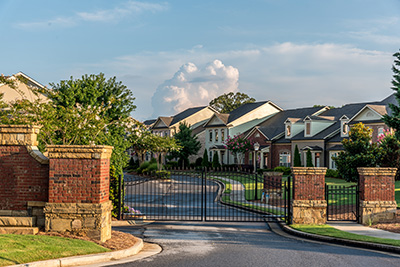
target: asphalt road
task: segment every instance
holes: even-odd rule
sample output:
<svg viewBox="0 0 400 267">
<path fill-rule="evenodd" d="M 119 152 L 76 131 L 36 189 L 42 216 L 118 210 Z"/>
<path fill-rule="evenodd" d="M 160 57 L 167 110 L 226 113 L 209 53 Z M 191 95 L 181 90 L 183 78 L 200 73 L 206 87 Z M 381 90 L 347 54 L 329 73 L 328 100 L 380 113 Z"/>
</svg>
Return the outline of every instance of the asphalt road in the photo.
<svg viewBox="0 0 400 267">
<path fill-rule="evenodd" d="M 163 250 L 160 254 L 141 260 L 113 266 L 139 266 L 143 267 L 170 266 L 188 266 L 192 267 L 203 266 L 219 266 L 223 267 L 246 266 L 360 266 L 400 266 L 400 255 L 394 255 L 354 248 L 307 241 L 300 239 L 281 236 L 270 231 L 267 224 L 256 222 L 250 223 L 172 222 L 160 222 L 142 227 L 118 227 L 114 230 L 128 232 L 142 238 L 147 242 L 154 242 L 162 246 Z"/>
</svg>

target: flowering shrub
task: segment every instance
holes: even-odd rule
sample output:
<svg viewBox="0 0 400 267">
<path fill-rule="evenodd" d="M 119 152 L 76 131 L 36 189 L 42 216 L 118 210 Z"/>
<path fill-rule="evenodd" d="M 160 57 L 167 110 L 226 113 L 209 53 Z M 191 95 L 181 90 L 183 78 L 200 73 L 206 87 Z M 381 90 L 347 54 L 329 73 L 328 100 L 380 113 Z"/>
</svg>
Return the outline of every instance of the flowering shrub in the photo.
<svg viewBox="0 0 400 267">
<path fill-rule="evenodd" d="M 129 206 L 124 206 L 123 209 L 123 213 L 128 214 L 134 215 L 134 214 L 138 215 L 143 213 L 140 212 L 142 211 L 136 210 L 133 208 Z"/>
<path fill-rule="evenodd" d="M 244 153 L 251 151 L 253 149 L 253 145 L 251 141 L 239 135 L 236 135 L 232 137 L 228 136 L 226 140 L 224 141 L 225 147 L 233 153 L 235 153 L 239 158 L 239 164 L 240 162 L 241 164 Z"/>
<path fill-rule="evenodd" d="M 378 136 L 379 155 L 378 164 L 383 167 L 399 167 L 400 155 L 400 142 L 395 136 L 393 132 L 388 129 Z"/>
</svg>

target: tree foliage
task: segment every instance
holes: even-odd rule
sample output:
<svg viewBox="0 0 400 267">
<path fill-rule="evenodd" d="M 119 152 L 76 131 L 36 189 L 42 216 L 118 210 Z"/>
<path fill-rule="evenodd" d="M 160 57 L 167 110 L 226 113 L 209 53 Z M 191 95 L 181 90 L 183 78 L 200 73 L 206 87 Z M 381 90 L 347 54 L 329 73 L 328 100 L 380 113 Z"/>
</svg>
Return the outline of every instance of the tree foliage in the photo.
<svg viewBox="0 0 400 267">
<path fill-rule="evenodd" d="M 253 145 L 251 141 L 247 139 L 240 135 L 236 135 L 232 137 L 228 136 L 224 143 L 227 149 L 236 155 L 238 159 L 239 164 L 241 164 L 245 153 L 250 151 L 253 149 Z"/>
<path fill-rule="evenodd" d="M 310 149 L 308 149 L 306 153 L 306 167 L 314 167 L 312 160 L 312 155 Z"/>
<path fill-rule="evenodd" d="M 247 94 L 238 92 L 237 93 L 229 92 L 231 93 L 224 94 L 210 101 L 209 105 L 221 113 L 229 113 L 235 109 L 247 103 L 254 103 L 256 100 L 253 98 L 248 96 Z"/>
<path fill-rule="evenodd" d="M 197 137 L 192 135 L 192 131 L 189 126 L 185 123 L 180 123 L 179 128 L 179 132 L 174 135 L 174 139 L 175 139 L 177 144 L 181 147 L 181 149 L 173 151 L 169 154 L 171 158 L 177 158 L 179 163 L 181 167 L 189 167 L 189 156 L 197 154 L 201 147 L 201 143 L 199 142 Z"/>
<path fill-rule="evenodd" d="M 301 167 L 301 159 L 299 151 L 297 144 L 296 143 L 294 154 L 294 167 Z"/>
<path fill-rule="evenodd" d="M 221 167 L 221 165 L 219 161 L 219 158 L 218 153 L 214 153 L 212 161 L 212 167 L 215 168 Z"/>
<path fill-rule="evenodd" d="M 351 129 L 349 133 L 349 139 L 344 139 L 342 142 L 344 148 L 344 152 L 340 152 L 338 156 L 333 158 L 337 165 L 337 169 L 342 177 L 348 181 L 357 182 L 359 177 L 357 169 L 359 167 L 376 167 L 379 158 L 379 154 L 378 145 L 371 143 L 372 137 L 372 129 L 360 123 L 354 125 Z"/>
<path fill-rule="evenodd" d="M 392 85 L 391 89 L 395 91 L 395 97 L 398 103 L 398 105 L 397 105 L 390 103 L 389 106 L 390 107 L 392 111 L 392 115 L 387 115 L 389 114 L 384 115 L 382 119 L 386 124 L 387 125 L 393 129 L 395 129 L 395 136 L 399 141 L 400 139 L 400 52 L 396 52 L 393 56 L 395 57 L 394 63 L 392 66 L 393 76 L 392 81 Z"/>
<path fill-rule="evenodd" d="M 205 149 L 203 155 L 202 162 L 201 166 L 202 164 L 202 167 L 208 167 L 210 166 L 210 162 L 209 162 L 207 149 Z"/>
</svg>

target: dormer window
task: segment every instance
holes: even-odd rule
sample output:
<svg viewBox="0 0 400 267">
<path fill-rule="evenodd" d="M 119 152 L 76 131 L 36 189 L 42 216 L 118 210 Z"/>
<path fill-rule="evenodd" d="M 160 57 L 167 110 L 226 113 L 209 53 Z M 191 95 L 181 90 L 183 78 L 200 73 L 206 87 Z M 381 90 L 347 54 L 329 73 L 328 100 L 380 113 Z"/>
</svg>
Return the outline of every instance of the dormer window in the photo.
<svg viewBox="0 0 400 267">
<path fill-rule="evenodd" d="M 287 125 L 286 126 L 286 136 L 290 137 L 291 133 L 291 125 L 289 124 Z"/>
<path fill-rule="evenodd" d="M 340 133 L 341 137 L 348 137 L 349 133 L 349 127 L 348 122 L 349 124 L 349 118 L 347 116 L 343 115 L 340 119 L 341 123 L 341 131 Z"/>
<path fill-rule="evenodd" d="M 342 131 L 343 135 L 347 135 L 348 133 L 348 123 L 346 122 L 343 123 Z"/>
<path fill-rule="evenodd" d="M 311 135 L 311 122 L 306 122 L 305 126 L 306 130 L 305 128 L 305 133 L 307 136 Z"/>
</svg>

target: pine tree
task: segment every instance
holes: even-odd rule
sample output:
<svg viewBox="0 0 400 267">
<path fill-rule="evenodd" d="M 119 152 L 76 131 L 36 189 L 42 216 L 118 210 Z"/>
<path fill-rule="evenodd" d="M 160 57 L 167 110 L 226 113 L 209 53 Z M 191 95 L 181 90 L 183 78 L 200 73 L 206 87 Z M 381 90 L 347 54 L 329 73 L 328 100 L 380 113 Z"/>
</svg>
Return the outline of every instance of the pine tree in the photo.
<svg viewBox="0 0 400 267">
<path fill-rule="evenodd" d="M 202 167 L 209 167 L 210 165 L 210 163 L 208 159 L 208 153 L 206 148 L 204 151 L 202 162 Z"/>
<path fill-rule="evenodd" d="M 306 167 L 314 167 L 313 163 L 312 162 L 312 157 L 310 149 L 308 149 L 306 155 L 307 160 L 306 163 Z"/>
<path fill-rule="evenodd" d="M 216 168 L 221 166 L 219 162 L 219 158 L 218 153 L 214 153 L 212 163 L 212 167 L 215 168 Z"/>
<path fill-rule="evenodd" d="M 386 124 L 387 125 L 392 128 L 395 129 L 395 135 L 398 140 L 400 140 L 400 52 L 398 52 L 393 55 L 395 57 L 394 64 L 392 67 L 393 75 L 392 81 L 392 85 L 394 85 L 390 88 L 395 91 L 395 97 L 399 105 L 395 105 L 390 103 L 389 106 L 390 107 L 392 111 L 392 115 L 387 114 L 383 116 L 383 120 Z"/>
<path fill-rule="evenodd" d="M 296 143 L 294 154 L 294 167 L 301 167 L 301 159 L 299 151 L 297 144 Z"/>
</svg>

